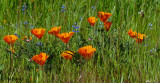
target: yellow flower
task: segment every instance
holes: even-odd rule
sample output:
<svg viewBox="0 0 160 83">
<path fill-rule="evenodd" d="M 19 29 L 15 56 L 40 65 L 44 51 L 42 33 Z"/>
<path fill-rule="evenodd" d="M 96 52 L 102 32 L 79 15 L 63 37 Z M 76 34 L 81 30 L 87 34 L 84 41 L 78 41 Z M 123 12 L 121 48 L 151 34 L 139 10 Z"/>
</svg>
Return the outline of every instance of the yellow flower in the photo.
<svg viewBox="0 0 160 83">
<path fill-rule="evenodd" d="M 4 23 L 6 23 L 6 20 L 4 20 Z"/>
</svg>

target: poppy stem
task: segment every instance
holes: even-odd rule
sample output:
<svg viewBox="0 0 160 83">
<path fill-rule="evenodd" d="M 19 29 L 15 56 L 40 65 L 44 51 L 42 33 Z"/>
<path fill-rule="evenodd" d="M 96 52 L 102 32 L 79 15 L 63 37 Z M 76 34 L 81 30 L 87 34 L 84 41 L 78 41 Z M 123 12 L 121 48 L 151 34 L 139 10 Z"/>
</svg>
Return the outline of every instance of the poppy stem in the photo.
<svg viewBox="0 0 160 83">
<path fill-rule="evenodd" d="M 10 75 L 11 75 L 13 68 L 12 69 L 13 63 L 13 52 L 11 50 L 10 55 Z M 14 47 L 12 46 L 11 46 L 12 48 Z"/>
<path fill-rule="evenodd" d="M 41 64 L 40 69 L 43 70 L 43 66 Z"/>
<path fill-rule="evenodd" d="M 68 50 L 67 43 L 64 44 L 66 45 L 65 49 Z"/>
</svg>

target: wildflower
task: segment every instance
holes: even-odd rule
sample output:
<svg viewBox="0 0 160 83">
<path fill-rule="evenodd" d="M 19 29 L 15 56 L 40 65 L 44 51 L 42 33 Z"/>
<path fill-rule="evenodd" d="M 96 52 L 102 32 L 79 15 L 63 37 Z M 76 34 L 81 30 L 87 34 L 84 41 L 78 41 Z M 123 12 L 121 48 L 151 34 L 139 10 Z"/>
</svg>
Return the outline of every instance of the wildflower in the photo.
<svg viewBox="0 0 160 83">
<path fill-rule="evenodd" d="M 70 51 L 65 51 L 61 53 L 61 57 L 63 57 L 63 58 L 71 60 L 72 59 L 72 55 L 74 55 L 74 53 Z"/>
<path fill-rule="evenodd" d="M 34 28 L 34 26 L 32 24 L 30 28 Z"/>
<path fill-rule="evenodd" d="M 154 52 L 152 51 L 156 52 L 157 51 L 154 47 L 151 51 L 150 49 L 150 52 Z"/>
<path fill-rule="evenodd" d="M 42 53 L 44 52 L 40 53 L 39 55 L 34 55 L 32 58 L 32 60 L 36 62 L 38 64 L 43 66 L 45 62 L 49 56 L 50 55 L 46 55 L 46 53 Z"/>
<path fill-rule="evenodd" d="M 80 31 L 78 30 L 72 30 L 72 32 L 76 32 L 75 33 Z"/>
<path fill-rule="evenodd" d="M 149 25 L 148 29 L 153 29 L 152 26 L 153 26 L 150 22 L 149 24 L 148 27 Z"/>
<path fill-rule="evenodd" d="M 73 25 L 71 26 L 75 29 L 78 29 L 80 27 L 76 25 L 78 24 L 76 23 Z"/>
<path fill-rule="evenodd" d="M 80 21 L 81 20 L 84 18 L 80 17 Z"/>
<path fill-rule="evenodd" d="M 58 29 L 58 27 L 54 27 L 49 31 L 48 32 L 48 33 L 53 35 L 54 32 L 55 36 L 57 36 L 57 33 L 58 35 L 61 29 L 61 27 L 60 25 Z"/>
<path fill-rule="evenodd" d="M 142 9 L 140 12 L 137 13 L 141 15 L 141 17 L 144 17 L 144 13 Z"/>
<path fill-rule="evenodd" d="M 25 14 L 25 10 L 27 10 L 28 6 L 27 7 L 25 3 L 22 7 L 22 12 L 23 10 L 22 14 Z"/>
<path fill-rule="evenodd" d="M 36 28 L 34 29 L 33 30 L 32 28 L 31 33 L 37 37 L 39 39 L 41 39 L 44 34 L 46 29 L 40 28 Z"/>
<path fill-rule="evenodd" d="M 90 59 L 96 50 L 94 47 L 93 49 L 91 45 L 87 46 L 85 46 L 78 49 L 78 53 L 82 55 L 85 59 Z"/>
<path fill-rule="evenodd" d="M 112 15 L 111 13 L 103 12 L 98 12 L 98 15 L 97 15 L 103 23 L 104 22 Z"/>
<path fill-rule="evenodd" d="M 42 42 L 38 42 L 37 45 L 43 45 L 43 43 Z"/>
<path fill-rule="evenodd" d="M 104 22 L 104 27 L 106 31 L 109 31 L 110 28 L 112 23 L 107 21 Z"/>
<path fill-rule="evenodd" d="M 40 69 L 36 69 L 36 73 L 38 70 Z"/>
<path fill-rule="evenodd" d="M 32 39 L 31 35 L 30 37 L 25 36 L 21 39 L 24 40 L 27 42 L 32 40 Z"/>
<path fill-rule="evenodd" d="M 66 44 L 67 44 L 71 37 L 74 33 L 75 32 L 71 32 L 67 33 L 57 34 L 58 37 Z"/>
<path fill-rule="evenodd" d="M 97 7 L 92 6 L 92 13 L 96 8 Z"/>
<path fill-rule="evenodd" d="M 97 18 L 93 17 L 89 17 L 87 20 L 93 27 L 94 25 L 97 20 Z"/>
<path fill-rule="evenodd" d="M 65 11 L 65 6 L 63 4 L 61 12 L 65 12 L 66 10 Z"/>
<path fill-rule="evenodd" d="M 93 39 L 90 38 L 87 40 L 91 41 Z"/>
<path fill-rule="evenodd" d="M 18 38 L 16 35 L 7 35 L 3 37 L 4 41 L 8 43 L 9 45 L 13 45 L 14 43 Z"/>
<path fill-rule="evenodd" d="M 128 35 L 132 38 L 136 38 L 137 36 L 137 32 L 135 31 L 134 33 L 131 28 L 130 30 L 129 28 Z"/>
<path fill-rule="evenodd" d="M 79 25 L 78 27 L 76 22 L 74 25 L 71 26 L 75 29 L 73 30 L 72 31 L 76 33 L 77 32 L 78 32 L 80 31 L 76 29 L 79 29 Z"/>
<path fill-rule="evenodd" d="M 141 43 L 145 38 L 146 40 L 146 35 L 144 34 L 138 33 L 138 37 L 136 37 L 136 41 L 137 43 Z"/>
<path fill-rule="evenodd" d="M 13 34 L 16 35 L 18 37 L 20 36 L 16 34 L 18 33 Z"/>
<path fill-rule="evenodd" d="M 4 23 L 6 23 L 6 20 L 4 20 Z"/>
</svg>

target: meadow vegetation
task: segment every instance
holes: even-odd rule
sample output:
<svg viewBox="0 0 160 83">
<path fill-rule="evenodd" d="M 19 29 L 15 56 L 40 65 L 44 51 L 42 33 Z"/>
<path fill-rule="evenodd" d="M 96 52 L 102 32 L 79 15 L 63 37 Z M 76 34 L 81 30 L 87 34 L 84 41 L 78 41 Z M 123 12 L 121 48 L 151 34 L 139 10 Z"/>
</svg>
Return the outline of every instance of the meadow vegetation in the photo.
<svg viewBox="0 0 160 83">
<path fill-rule="evenodd" d="M 18 82 L 26 83 L 30 82 L 43 83 L 58 83 L 62 82 L 71 83 L 87 83 L 85 82 L 100 83 L 143 83 L 147 82 L 150 83 L 160 83 L 160 14 L 160 0 L 0 0 L 0 51 L 1 55 L 0 62 L 0 81 L 5 83 L 8 82 Z M 104 26 L 103 20 L 98 17 L 99 13 L 97 12 L 107 12 L 111 14 L 111 15 L 107 20 L 106 24 L 107 30 Z M 53 31 L 53 27 L 61 28 L 59 34 L 54 35 Z M 34 31 L 35 28 L 43 28 L 42 33 L 44 35 L 37 35 L 38 31 Z M 90 17 L 94 17 L 95 23 L 88 23 Z M 9 41 L 8 38 L 14 39 L 14 42 L 5 43 Z M 43 61 L 36 57 L 44 55 Z M 64 35 L 68 37 L 68 39 L 63 38 Z M 11 37 L 5 35 L 16 35 Z M 144 34 L 142 37 L 139 33 Z M 87 50 L 87 54 L 83 53 Z M 107 25 L 109 22 L 111 26 Z M 93 18 L 90 20 L 93 21 Z M 90 50 L 86 49 L 89 48 Z"/>
</svg>

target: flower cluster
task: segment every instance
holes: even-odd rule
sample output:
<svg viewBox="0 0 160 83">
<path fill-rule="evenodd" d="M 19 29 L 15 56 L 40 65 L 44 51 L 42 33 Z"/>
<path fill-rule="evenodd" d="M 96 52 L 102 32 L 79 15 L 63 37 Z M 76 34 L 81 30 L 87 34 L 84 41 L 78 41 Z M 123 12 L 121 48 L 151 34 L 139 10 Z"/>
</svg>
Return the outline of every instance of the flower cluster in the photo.
<svg viewBox="0 0 160 83">
<path fill-rule="evenodd" d="M 107 21 L 107 20 L 112 14 L 111 13 L 103 12 L 98 12 L 98 15 L 97 15 L 103 23 L 104 25 L 104 29 L 107 31 L 109 31 L 110 27 L 111 27 L 112 23 Z M 90 17 L 86 20 L 93 26 L 94 26 L 97 20 L 98 19 L 94 17 Z"/>
<path fill-rule="evenodd" d="M 107 20 L 112 14 L 111 13 L 103 12 L 98 12 L 98 15 L 97 15 L 104 24 L 104 27 L 106 31 L 109 31 L 110 28 L 112 23 L 107 21 Z"/>
<path fill-rule="evenodd" d="M 137 44 L 138 43 L 141 43 L 145 38 L 146 40 L 146 35 L 144 34 L 139 33 L 137 34 L 136 30 L 134 33 L 131 28 L 130 30 L 129 28 L 128 34 L 131 38 L 136 39 Z"/>
</svg>

